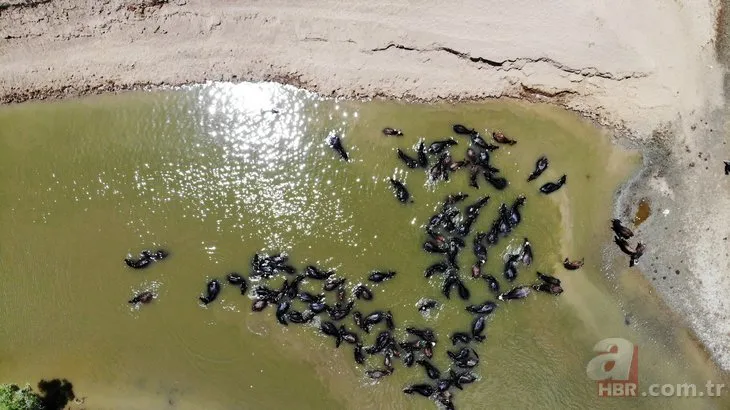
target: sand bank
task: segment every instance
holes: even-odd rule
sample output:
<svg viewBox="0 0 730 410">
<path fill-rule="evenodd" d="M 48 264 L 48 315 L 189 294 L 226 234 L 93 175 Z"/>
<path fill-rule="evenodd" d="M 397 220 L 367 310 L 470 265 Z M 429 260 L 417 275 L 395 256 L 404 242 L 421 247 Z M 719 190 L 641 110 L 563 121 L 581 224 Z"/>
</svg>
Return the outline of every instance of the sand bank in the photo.
<svg viewBox="0 0 730 410">
<path fill-rule="evenodd" d="M 421 100 L 464 99 L 510 96 L 553 101 L 615 128 L 617 141 L 644 150 L 646 167 L 619 195 L 616 213 L 626 217 L 632 213 L 639 198 L 648 197 L 655 212 L 640 228 L 637 236 L 649 245 L 641 267 L 670 306 L 682 314 L 721 366 L 730 370 L 730 307 L 725 299 L 730 292 L 728 241 L 730 234 L 730 179 L 722 175 L 721 159 L 730 157 L 725 141 L 723 84 L 724 68 L 717 60 L 716 39 L 727 24 L 719 0 L 700 1 L 622 0 L 610 2 L 567 0 L 548 2 L 463 0 L 455 2 L 427 0 L 409 4 L 379 1 L 353 3 L 326 0 L 222 2 L 174 0 L 155 6 L 153 1 L 42 0 L 38 1 L 0 0 L 0 103 L 113 91 L 151 85 L 174 85 L 211 80 L 273 80 L 302 86 L 324 95 L 351 97 L 403 97 Z M 619 272 L 617 265 L 606 271 Z"/>
</svg>

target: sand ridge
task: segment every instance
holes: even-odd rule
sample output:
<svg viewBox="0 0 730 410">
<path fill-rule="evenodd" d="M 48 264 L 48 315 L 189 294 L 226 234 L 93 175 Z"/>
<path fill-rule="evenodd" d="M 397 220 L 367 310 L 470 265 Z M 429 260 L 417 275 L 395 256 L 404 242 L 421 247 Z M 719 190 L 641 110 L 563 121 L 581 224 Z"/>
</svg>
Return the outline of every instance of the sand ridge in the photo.
<svg viewBox="0 0 730 410">
<path fill-rule="evenodd" d="M 472 98 L 531 95 L 559 98 L 570 108 L 598 115 L 611 125 L 624 124 L 638 135 L 649 134 L 657 123 L 672 121 L 685 106 L 695 109 L 722 103 L 715 86 L 721 83 L 722 70 L 712 66 L 715 10 L 710 5 L 654 0 L 640 3 L 625 0 L 608 3 L 567 0 L 540 5 L 518 0 L 464 1 L 451 5 L 435 0 L 399 5 L 382 1 L 347 3 L 317 0 L 302 4 L 291 1 L 243 2 L 217 2 L 173 0 L 159 6 L 141 7 L 144 1 L 51 0 L 32 7 L 11 7 L 0 11 L 0 79 L 0 101 L 18 101 L 63 92 L 72 94 L 144 84 L 180 84 L 210 80 L 251 80 L 278 79 L 298 82 L 323 95 L 410 97 L 427 100 L 453 97 Z"/>
</svg>

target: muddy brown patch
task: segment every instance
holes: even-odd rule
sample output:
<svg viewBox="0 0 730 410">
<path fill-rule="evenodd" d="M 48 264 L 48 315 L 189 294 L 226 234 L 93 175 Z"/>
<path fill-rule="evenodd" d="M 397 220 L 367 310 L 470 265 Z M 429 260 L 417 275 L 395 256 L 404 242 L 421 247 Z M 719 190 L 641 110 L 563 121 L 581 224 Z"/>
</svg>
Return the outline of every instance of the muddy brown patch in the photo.
<svg viewBox="0 0 730 410">
<path fill-rule="evenodd" d="M 633 221 L 634 226 L 638 226 L 646 220 L 651 214 L 651 208 L 649 200 L 646 198 L 642 198 L 639 202 Z"/>
</svg>

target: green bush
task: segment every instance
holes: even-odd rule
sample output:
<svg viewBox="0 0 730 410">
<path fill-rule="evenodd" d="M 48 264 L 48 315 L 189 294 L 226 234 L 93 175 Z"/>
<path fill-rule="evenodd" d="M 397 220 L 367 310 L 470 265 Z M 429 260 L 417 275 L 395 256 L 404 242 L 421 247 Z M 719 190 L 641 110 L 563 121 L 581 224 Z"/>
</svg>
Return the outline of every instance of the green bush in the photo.
<svg viewBox="0 0 730 410">
<path fill-rule="evenodd" d="M 0 410 L 43 410 L 40 397 L 35 393 L 32 390 L 28 384 L 22 388 L 13 384 L 0 384 Z"/>
</svg>

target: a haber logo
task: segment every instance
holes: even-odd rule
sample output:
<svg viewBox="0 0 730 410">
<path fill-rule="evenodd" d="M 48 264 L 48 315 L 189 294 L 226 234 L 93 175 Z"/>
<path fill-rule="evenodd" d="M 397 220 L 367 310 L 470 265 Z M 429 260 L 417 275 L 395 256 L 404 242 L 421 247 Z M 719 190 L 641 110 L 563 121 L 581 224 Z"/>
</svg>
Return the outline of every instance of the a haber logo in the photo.
<svg viewBox="0 0 730 410">
<path fill-rule="evenodd" d="M 598 397 L 637 397 L 638 385 L 638 347 L 629 341 L 621 338 L 610 338 L 599 341 L 592 349 L 600 353 L 589 362 L 586 369 L 588 377 L 593 380 L 597 381 Z"/>
</svg>

